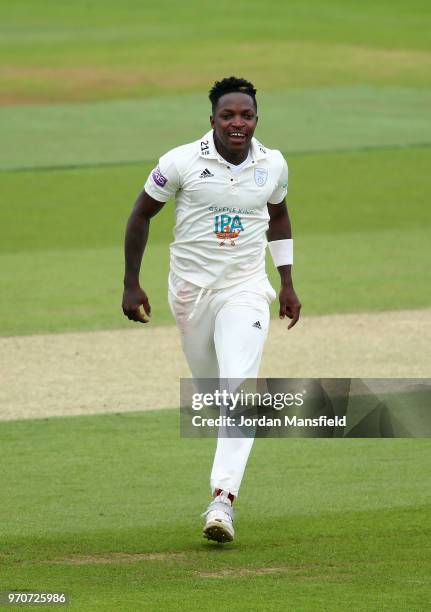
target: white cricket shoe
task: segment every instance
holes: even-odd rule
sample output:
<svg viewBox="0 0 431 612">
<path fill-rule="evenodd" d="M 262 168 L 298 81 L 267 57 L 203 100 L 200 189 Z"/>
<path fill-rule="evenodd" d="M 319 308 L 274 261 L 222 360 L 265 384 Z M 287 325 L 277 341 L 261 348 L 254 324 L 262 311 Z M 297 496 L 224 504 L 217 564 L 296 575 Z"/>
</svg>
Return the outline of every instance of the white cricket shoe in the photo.
<svg viewBox="0 0 431 612">
<path fill-rule="evenodd" d="M 207 511 L 202 515 L 206 517 L 206 522 L 203 531 L 203 536 L 209 540 L 217 541 L 221 543 L 233 541 L 234 537 L 233 518 L 233 510 L 231 501 L 229 498 L 229 492 L 222 491 L 209 505 Z"/>
</svg>

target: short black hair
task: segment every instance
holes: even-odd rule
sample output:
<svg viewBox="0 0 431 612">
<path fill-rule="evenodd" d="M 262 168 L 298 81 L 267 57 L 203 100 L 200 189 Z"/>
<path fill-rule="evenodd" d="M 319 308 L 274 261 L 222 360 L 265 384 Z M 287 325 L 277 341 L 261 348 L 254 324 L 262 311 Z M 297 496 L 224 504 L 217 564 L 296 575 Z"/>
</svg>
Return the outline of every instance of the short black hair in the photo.
<svg viewBox="0 0 431 612">
<path fill-rule="evenodd" d="M 238 92 L 247 94 L 252 98 L 257 111 L 256 90 L 252 83 L 242 78 L 231 76 L 215 82 L 209 93 L 209 98 L 212 105 L 212 111 L 214 112 L 220 98 L 225 94 Z"/>
</svg>

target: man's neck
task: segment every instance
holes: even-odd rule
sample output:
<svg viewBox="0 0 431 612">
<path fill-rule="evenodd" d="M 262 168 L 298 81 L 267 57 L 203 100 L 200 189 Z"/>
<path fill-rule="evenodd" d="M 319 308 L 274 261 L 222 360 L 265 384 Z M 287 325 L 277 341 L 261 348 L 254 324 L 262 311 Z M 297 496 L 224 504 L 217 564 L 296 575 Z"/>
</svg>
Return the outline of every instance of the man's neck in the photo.
<svg viewBox="0 0 431 612">
<path fill-rule="evenodd" d="M 249 154 L 250 148 L 245 151 L 237 151 L 239 152 L 229 150 L 220 143 L 215 134 L 214 135 L 214 144 L 217 151 L 223 159 L 230 163 L 234 165 L 239 165 L 244 162 L 247 158 Z"/>
</svg>

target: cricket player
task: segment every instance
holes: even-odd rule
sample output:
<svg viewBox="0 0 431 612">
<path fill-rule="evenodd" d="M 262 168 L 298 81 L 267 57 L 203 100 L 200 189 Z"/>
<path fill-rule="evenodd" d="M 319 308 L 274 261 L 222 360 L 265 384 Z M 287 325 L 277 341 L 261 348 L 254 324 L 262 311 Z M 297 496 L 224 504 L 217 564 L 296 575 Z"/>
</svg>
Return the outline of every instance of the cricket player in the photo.
<svg viewBox="0 0 431 612">
<path fill-rule="evenodd" d="M 180 331 L 183 350 L 194 379 L 219 378 L 223 380 L 257 378 L 264 344 L 269 326 L 269 306 L 276 296 L 265 271 L 265 252 L 268 245 L 281 279 L 279 316 L 291 318 L 288 330 L 298 322 L 301 305 L 292 285 L 293 240 L 285 198 L 288 187 L 288 167 L 282 154 L 263 145 L 253 137 L 258 122 L 256 92 L 253 84 L 241 78 L 229 77 L 215 83 L 209 93 L 212 109 L 210 120 L 211 129 L 197 141 L 177 147 L 163 155 L 149 176 L 128 220 L 125 239 L 125 266 L 123 312 L 132 321 L 146 323 L 151 312 L 148 296 L 139 283 L 140 265 L 148 237 L 151 218 L 157 214 L 171 197 L 175 198 L 176 219 L 173 242 L 170 246 L 169 304 Z M 210 481 L 213 498 L 205 514 L 204 537 L 221 542 L 232 541 L 234 537 L 232 505 L 237 496 L 253 442 L 252 438 L 218 437 Z"/>
</svg>

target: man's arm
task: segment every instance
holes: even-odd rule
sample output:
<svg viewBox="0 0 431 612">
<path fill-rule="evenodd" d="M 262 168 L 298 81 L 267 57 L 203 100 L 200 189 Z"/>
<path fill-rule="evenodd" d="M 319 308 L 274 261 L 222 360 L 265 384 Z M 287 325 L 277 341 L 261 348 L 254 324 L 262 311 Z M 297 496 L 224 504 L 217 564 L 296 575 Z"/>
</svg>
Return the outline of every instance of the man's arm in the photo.
<svg viewBox="0 0 431 612">
<path fill-rule="evenodd" d="M 149 320 L 140 311 L 141 304 L 148 316 L 151 314 L 151 309 L 147 295 L 144 290 L 140 287 L 139 280 L 139 275 L 142 259 L 149 233 L 150 219 L 160 211 L 164 204 L 154 199 L 143 190 L 138 197 L 128 220 L 125 237 L 125 264 L 124 289 L 122 305 L 123 313 L 131 320 L 144 323 Z"/>
<path fill-rule="evenodd" d="M 280 308 L 279 313 L 281 320 L 286 316 L 291 319 L 288 329 L 292 328 L 299 320 L 301 305 L 297 296 L 294 290 L 291 275 L 291 265 L 280 265 L 278 269 L 281 281 L 281 287 L 279 295 Z M 279 204 L 267 204 L 270 217 L 267 233 L 267 238 L 268 242 L 292 238 L 291 226 L 285 199 Z"/>
</svg>

